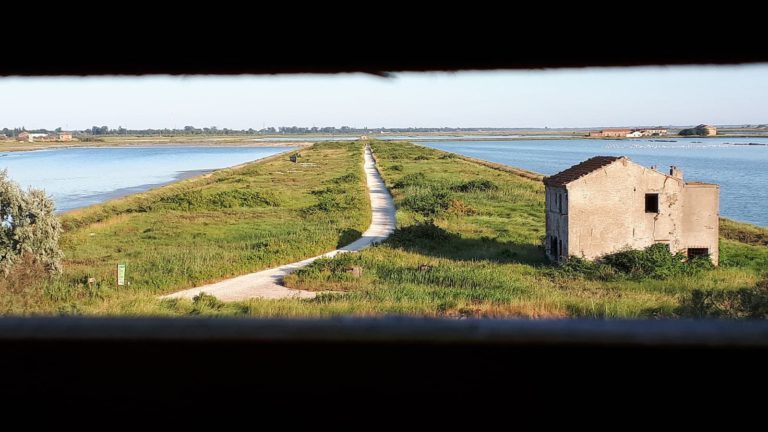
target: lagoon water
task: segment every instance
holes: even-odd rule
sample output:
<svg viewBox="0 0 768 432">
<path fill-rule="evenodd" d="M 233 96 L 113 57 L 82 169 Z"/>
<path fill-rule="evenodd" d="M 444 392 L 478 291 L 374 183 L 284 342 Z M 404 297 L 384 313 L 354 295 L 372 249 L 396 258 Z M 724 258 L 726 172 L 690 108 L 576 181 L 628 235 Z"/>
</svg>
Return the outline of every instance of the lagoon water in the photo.
<svg viewBox="0 0 768 432">
<path fill-rule="evenodd" d="M 412 141 L 453 140 L 480 140 L 501 139 L 520 138 L 524 135 L 399 135 L 377 134 L 368 135 L 373 139 L 389 141 L 390 140 Z M 312 136 L 295 135 L 286 137 L 273 137 L 255 138 L 250 141 L 257 142 L 314 142 L 337 141 L 355 141 L 361 138 L 357 135 L 323 136 Z M 574 135 L 528 135 L 528 137 L 535 139 L 564 138 L 572 137 Z"/>
<path fill-rule="evenodd" d="M 661 137 L 656 139 L 606 140 L 526 140 L 504 141 L 447 141 L 419 142 L 418 144 L 477 158 L 522 168 L 548 175 L 554 174 L 590 157 L 600 155 L 624 155 L 644 166 L 658 165 L 659 170 L 666 171 L 671 164 L 683 169 L 685 180 L 718 183 L 721 188 L 721 216 L 768 227 L 768 138 L 762 137 L 746 138 L 693 138 Z"/>
<path fill-rule="evenodd" d="M 469 141 L 458 139 L 417 142 L 418 144 L 551 175 L 592 156 L 601 155 L 624 155 L 645 166 L 656 165 L 665 171 L 671 164 L 682 168 L 687 180 L 718 183 L 721 187 L 721 216 L 768 227 L 768 138 L 688 138 L 666 137 L 657 139 L 617 140 L 547 140 Z M 164 147 L 76 148 L 0 153 L 0 169 L 7 168 L 10 177 L 21 184 L 45 189 L 54 198 L 59 212 L 95 204 L 115 197 L 143 191 L 190 175 L 243 163 L 294 149 L 290 147 Z"/>
<path fill-rule="evenodd" d="M 0 153 L 0 169 L 8 169 L 8 176 L 22 185 L 45 189 L 53 198 L 59 212 L 95 204 L 116 197 L 139 192 L 185 177 L 216 169 L 232 166 L 270 156 L 277 153 L 292 150 L 291 147 L 164 147 L 81 148 L 76 148 Z"/>
</svg>

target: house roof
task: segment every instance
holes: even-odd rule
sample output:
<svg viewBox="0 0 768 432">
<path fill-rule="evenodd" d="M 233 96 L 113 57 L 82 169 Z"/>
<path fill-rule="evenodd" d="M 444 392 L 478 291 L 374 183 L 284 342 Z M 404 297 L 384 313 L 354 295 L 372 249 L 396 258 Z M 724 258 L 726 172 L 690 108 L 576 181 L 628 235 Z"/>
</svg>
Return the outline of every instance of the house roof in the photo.
<svg viewBox="0 0 768 432">
<path fill-rule="evenodd" d="M 606 166 L 625 157 L 609 156 L 596 156 L 584 161 L 554 175 L 544 178 L 544 184 L 548 186 L 563 186 Z"/>
</svg>

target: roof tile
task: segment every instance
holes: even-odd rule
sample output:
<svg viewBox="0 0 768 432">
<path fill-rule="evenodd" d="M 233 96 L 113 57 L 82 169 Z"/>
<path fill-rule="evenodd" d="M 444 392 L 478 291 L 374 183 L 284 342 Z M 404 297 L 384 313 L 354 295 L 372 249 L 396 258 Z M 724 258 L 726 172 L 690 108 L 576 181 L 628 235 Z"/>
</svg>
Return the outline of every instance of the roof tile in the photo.
<svg viewBox="0 0 768 432">
<path fill-rule="evenodd" d="M 552 176 L 546 177 L 544 180 L 544 184 L 548 186 L 564 186 L 588 174 L 604 167 L 624 157 L 610 156 L 596 156 L 571 167 Z"/>
</svg>

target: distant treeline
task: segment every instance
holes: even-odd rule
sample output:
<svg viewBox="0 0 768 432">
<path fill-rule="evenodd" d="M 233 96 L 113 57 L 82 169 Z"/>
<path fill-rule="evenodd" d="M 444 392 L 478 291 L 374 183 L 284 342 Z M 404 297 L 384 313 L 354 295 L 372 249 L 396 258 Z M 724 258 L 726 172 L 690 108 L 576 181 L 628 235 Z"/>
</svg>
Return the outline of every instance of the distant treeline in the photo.
<svg viewBox="0 0 768 432">
<path fill-rule="evenodd" d="M 304 127 L 292 126 L 270 127 L 258 129 L 239 129 L 219 128 L 215 126 L 198 128 L 194 126 L 185 126 L 180 129 L 127 129 L 120 126 L 115 129 L 105 126 L 94 126 L 89 129 L 81 130 L 67 130 L 78 135 L 94 136 L 99 135 L 250 135 L 299 134 L 356 134 L 397 133 L 434 132 L 443 133 L 466 132 L 501 132 L 515 130 L 508 128 L 452 128 L 448 127 L 434 128 L 356 128 L 346 126 L 338 127 Z M 0 132 L 8 136 L 14 136 L 23 131 L 34 133 L 55 133 L 63 131 L 61 127 L 52 130 L 42 129 L 33 130 L 22 127 L 17 127 L 12 129 L 4 128 Z"/>
</svg>

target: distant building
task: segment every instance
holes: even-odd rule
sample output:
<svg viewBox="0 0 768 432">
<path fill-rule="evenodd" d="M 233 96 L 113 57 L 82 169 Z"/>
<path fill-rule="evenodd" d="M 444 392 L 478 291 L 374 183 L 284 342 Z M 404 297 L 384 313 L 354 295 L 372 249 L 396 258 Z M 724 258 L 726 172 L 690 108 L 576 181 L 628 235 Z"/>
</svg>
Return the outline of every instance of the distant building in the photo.
<svg viewBox="0 0 768 432">
<path fill-rule="evenodd" d="M 701 124 L 693 128 L 684 129 L 680 130 L 679 135 L 686 136 L 713 136 L 717 135 L 717 131 L 716 127 L 709 125 Z"/>
<path fill-rule="evenodd" d="M 625 249 L 642 249 L 657 243 L 667 244 L 672 253 L 682 252 L 690 258 L 707 254 L 715 265 L 719 259 L 718 239 L 719 223 L 719 185 L 684 181 L 682 171 L 672 166 L 668 175 L 637 164 L 624 157 L 597 156 L 544 179 L 546 190 L 546 254 L 551 260 L 560 261 L 570 256 L 574 256 L 592 260 Z"/>
<path fill-rule="evenodd" d="M 24 131 L 20 132 L 17 136 L 17 140 L 21 141 L 34 142 L 36 139 L 39 140 L 48 138 L 49 135 L 44 133 L 31 133 Z"/>
<path fill-rule="evenodd" d="M 668 131 L 667 129 L 663 128 L 652 128 L 648 129 L 638 129 L 634 131 L 639 132 L 643 136 L 660 136 L 667 135 Z"/>
<path fill-rule="evenodd" d="M 71 141 L 73 137 L 72 133 L 70 132 L 59 132 L 58 135 L 58 140 L 61 141 Z"/>
<path fill-rule="evenodd" d="M 661 136 L 667 134 L 667 129 L 661 128 L 651 128 L 647 129 L 606 129 L 598 131 L 591 131 L 589 134 L 590 137 L 596 137 L 600 138 L 605 137 L 629 137 L 633 138 L 645 136 Z"/>
<path fill-rule="evenodd" d="M 0 133 L 0 140 L 7 140 L 8 138 L 6 134 L 2 133 Z"/>
<path fill-rule="evenodd" d="M 632 132 L 630 129 L 605 129 L 600 131 L 591 131 L 589 134 L 590 137 L 625 137 Z"/>
</svg>

